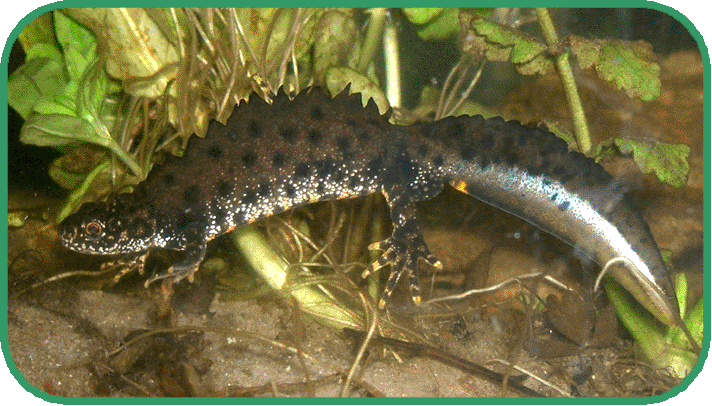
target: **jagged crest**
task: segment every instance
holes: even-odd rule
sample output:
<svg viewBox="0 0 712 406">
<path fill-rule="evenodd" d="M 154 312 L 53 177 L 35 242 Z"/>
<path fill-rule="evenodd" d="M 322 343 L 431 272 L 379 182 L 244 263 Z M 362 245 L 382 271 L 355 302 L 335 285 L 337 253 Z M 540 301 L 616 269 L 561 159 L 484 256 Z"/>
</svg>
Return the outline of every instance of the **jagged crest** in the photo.
<svg viewBox="0 0 712 406">
<path fill-rule="evenodd" d="M 256 92 L 251 93 L 247 101 L 243 100 L 236 108 L 265 108 L 275 110 L 287 109 L 295 104 L 300 104 L 304 103 L 313 104 L 326 104 L 334 108 L 339 107 L 346 111 L 352 112 L 368 119 L 386 122 L 389 120 L 392 114 L 392 108 L 389 108 L 382 116 L 379 112 L 378 107 L 373 98 L 370 98 L 364 107 L 363 102 L 363 98 L 361 93 L 351 93 L 351 82 L 338 93 L 332 99 L 322 87 L 318 86 L 307 87 L 295 95 L 286 92 L 284 86 L 280 86 L 276 94 L 269 92 L 266 96 L 271 103 L 267 101 Z"/>
</svg>

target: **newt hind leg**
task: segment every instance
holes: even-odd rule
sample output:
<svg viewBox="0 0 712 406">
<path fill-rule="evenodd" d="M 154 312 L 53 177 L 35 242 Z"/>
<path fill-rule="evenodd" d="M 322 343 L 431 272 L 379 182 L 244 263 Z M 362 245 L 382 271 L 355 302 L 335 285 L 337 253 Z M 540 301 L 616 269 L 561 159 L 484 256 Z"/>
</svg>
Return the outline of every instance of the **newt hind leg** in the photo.
<svg viewBox="0 0 712 406">
<path fill-rule="evenodd" d="M 406 195 L 397 190 L 392 190 L 388 192 L 384 191 L 390 210 L 393 224 L 393 231 L 391 236 L 382 241 L 368 246 L 372 250 L 377 249 L 383 251 L 381 257 L 373 263 L 363 272 L 362 276 L 366 277 L 372 272 L 387 265 L 391 265 L 391 271 L 379 303 L 379 308 L 384 308 L 398 281 L 405 271 L 409 276 L 409 288 L 414 304 L 419 305 L 421 301 L 421 297 L 419 285 L 418 260 L 422 258 L 426 262 L 432 266 L 441 269 L 443 264 L 431 254 L 423 238 L 414 201 Z"/>
</svg>

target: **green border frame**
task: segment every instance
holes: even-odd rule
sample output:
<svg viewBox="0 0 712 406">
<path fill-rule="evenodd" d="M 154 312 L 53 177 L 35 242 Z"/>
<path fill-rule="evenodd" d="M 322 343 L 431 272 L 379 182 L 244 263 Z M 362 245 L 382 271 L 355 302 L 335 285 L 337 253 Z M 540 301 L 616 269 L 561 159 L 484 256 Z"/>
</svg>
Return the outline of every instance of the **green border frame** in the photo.
<svg viewBox="0 0 712 406">
<path fill-rule="evenodd" d="M 10 354 L 8 343 L 8 326 L 7 297 L 8 287 L 7 272 L 0 279 L 0 347 L 12 375 L 27 393 L 48 402 L 63 404 L 284 404 L 472 404 L 641 404 L 656 403 L 671 399 L 688 389 L 692 382 L 698 379 L 709 354 L 710 344 L 710 248 L 706 238 L 704 244 L 704 337 L 703 348 L 698 363 L 680 385 L 661 395 L 641 398 L 548 398 L 544 399 L 520 398 L 320 398 L 171 398 L 70 398 L 51 395 L 30 384 L 17 368 Z M 625 0 L 621 1 L 601 0 L 588 0 L 581 4 L 575 4 L 576 8 L 588 7 L 605 8 L 645 8 L 654 9 L 669 15 L 679 21 L 690 33 L 697 43 L 702 57 L 704 68 L 703 95 L 704 101 L 704 167 L 705 187 L 710 181 L 710 70 L 709 51 L 700 32 L 686 16 L 670 6 L 643 0 Z M 0 61 L 4 74 L 1 80 L 5 83 L 0 88 L 0 98 L 4 109 L 0 119 L 0 125 L 7 129 L 7 67 L 10 49 L 24 27 L 41 14 L 60 8 L 98 6 L 97 1 L 81 0 L 65 0 L 41 6 L 23 17 L 15 26 L 6 41 Z M 522 0 L 506 1 L 502 5 L 495 1 L 478 1 L 446 0 L 447 7 L 488 6 L 530 7 L 539 6 L 570 8 L 572 3 L 560 0 Z M 102 7 L 142 7 L 149 3 L 153 6 L 195 6 L 198 1 L 174 0 L 110 0 L 99 5 Z M 377 6 L 433 6 L 434 0 L 385 0 L 349 1 L 338 6 L 372 7 Z M 317 0 L 307 0 L 292 2 L 285 0 L 263 0 L 261 7 L 286 5 L 291 7 L 305 3 L 310 6 L 326 7 L 334 5 L 333 1 Z M 696 382 L 695 392 L 675 400 L 677 404 L 705 396 L 709 397 L 703 382 Z M 0 173 L 7 183 L 8 170 L 7 143 L 0 149 Z M 199 6 L 242 6 L 239 1 L 213 0 Z M 7 232 L 1 234 L 0 260 L 7 264 Z M 704 193 L 704 226 L 708 225 L 710 217 L 710 193 Z M 0 206 L 7 211 L 8 203 L 7 187 L 0 189 Z M 7 231 L 7 217 L 0 216 L 0 229 Z M 701 1 L 697 6 L 701 11 L 704 6 Z M 17 402 L 18 398 L 8 398 L 10 402 Z M 684 6 L 689 10 L 691 1 Z M 673 4 L 674 0 L 662 0 Z"/>
</svg>

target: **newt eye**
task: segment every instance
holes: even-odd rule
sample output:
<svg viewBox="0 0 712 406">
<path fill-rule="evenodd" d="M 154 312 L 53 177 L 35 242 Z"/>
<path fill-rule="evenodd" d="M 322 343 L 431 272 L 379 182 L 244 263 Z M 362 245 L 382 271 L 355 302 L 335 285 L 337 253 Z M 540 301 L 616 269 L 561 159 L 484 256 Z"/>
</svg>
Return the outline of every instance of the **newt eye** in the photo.
<svg viewBox="0 0 712 406">
<path fill-rule="evenodd" d="M 101 224 L 95 221 L 92 221 L 85 226 L 85 230 L 86 234 L 90 237 L 98 237 L 102 232 L 102 228 Z"/>
</svg>

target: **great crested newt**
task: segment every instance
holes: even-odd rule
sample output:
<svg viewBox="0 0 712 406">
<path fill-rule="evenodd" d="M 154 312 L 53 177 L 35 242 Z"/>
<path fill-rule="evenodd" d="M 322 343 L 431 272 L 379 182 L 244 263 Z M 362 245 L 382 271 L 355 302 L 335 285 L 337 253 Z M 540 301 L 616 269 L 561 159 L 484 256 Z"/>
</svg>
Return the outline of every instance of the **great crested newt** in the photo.
<svg viewBox="0 0 712 406">
<path fill-rule="evenodd" d="M 183 157 L 169 156 L 129 193 L 110 195 L 105 202 L 86 203 L 61 223 L 59 233 L 62 244 L 73 251 L 90 254 L 125 254 L 127 264 L 142 270 L 148 251 L 155 247 L 184 251 L 184 258 L 150 280 L 172 277 L 179 280 L 196 272 L 204 257 L 208 241 L 237 227 L 312 202 L 363 196 L 381 191 L 386 199 L 393 225 L 392 235 L 374 246 L 384 252 L 363 274 L 389 264 L 392 270 L 379 304 L 382 308 L 403 272 L 408 274 L 413 302 L 419 305 L 418 259 L 438 267 L 439 262 L 429 251 L 422 236 L 414 203 L 437 196 L 447 182 L 456 189 L 520 217 L 575 246 L 600 265 L 621 257 L 627 260 L 612 267 L 610 272 L 649 312 L 668 325 L 677 325 L 680 319 L 669 272 L 645 221 L 626 195 L 616 193 L 613 177 L 592 159 L 569 149 L 566 142 L 542 128 L 533 128 L 497 117 L 486 119 L 481 116 L 448 117 L 433 122 L 403 126 L 390 124 L 389 114 L 381 115 L 372 99 L 364 108 L 360 94 L 349 94 L 349 87 L 332 99 L 318 88 L 304 90 L 291 99 L 280 89 L 271 105 L 255 94 L 235 107 L 225 124 L 211 120 L 205 138 L 191 137 Z"/>
</svg>

